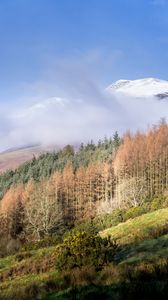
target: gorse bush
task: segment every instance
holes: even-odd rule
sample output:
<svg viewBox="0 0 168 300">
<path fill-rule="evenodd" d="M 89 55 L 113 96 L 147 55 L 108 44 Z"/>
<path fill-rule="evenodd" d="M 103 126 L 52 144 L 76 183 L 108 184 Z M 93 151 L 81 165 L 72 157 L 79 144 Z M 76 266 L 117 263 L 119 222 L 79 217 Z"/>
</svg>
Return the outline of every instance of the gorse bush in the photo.
<svg viewBox="0 0 168 300">
<path fill-rule="evenodd" d="M 60 270 L 67 269 L 71 269 L 76 267 L 80 267 L 88 265 L 98 267 L 98 268 L 112 261 L 118 247 L 115 241 L 113 241 L 110 237 L 106 238 L 102 238 L 98 235 L 94 234 L 90 234 L 84 231 L 82 232 L 78 232 L 75 234 L 71 234 L 64 238 L 63 243 L 57 247 L 58 254 L 57 261 L 57 266 Z"/>
</svg>

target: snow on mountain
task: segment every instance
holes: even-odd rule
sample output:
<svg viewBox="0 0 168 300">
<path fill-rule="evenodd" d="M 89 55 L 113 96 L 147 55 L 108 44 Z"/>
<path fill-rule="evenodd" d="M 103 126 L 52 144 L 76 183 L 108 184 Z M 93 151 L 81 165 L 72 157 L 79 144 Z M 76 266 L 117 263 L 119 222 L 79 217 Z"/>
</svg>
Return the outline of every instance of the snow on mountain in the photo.
<svg viewBox="0 0 168 300">
<path fill-rule="evenodd" d="M 168 81 L 154 78 L 144 78 L 146 79 L 130 80 L 119 80 L 107 87 L 107 91 L 113 94 L 125 94 L 123 95 L 139 98 L 152 97 L 156 97 L 160 100 L 167 98 L 168 101 Z"/>
</svg>

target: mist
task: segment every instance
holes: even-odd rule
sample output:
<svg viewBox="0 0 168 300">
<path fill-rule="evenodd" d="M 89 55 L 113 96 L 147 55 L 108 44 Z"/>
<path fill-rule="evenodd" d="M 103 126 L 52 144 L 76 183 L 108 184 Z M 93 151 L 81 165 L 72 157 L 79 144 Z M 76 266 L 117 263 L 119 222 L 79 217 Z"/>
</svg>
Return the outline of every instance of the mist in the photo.
<svg viewBox="0 0 168 300">
<path fill-rule="evenodd" d="M 28 84 L 24 84 L 17 99 L 12 102 L 8 102 L 1 107 L 0 116 L 0 133 L 1 143 L 0 150 L 2 151 L 8 148 L 32 144 L 53 145 L 78 144 L 81 142 L 86 142 L 92 139 L 95 141 L 106 136 L 112 136 L 116 130 L 121 134 L 130 128 L 131 131 L 140 130 L 144 130 L 149 126 L 155 124 L 162 118 L 167 117 L 168 107 L 168 100 L 159 101 L 154 98 L 139 99 L 129 98 L 121 95 L 117 96 L 109 94 L 105 90 L 106 86 L 102 86 L 100 82 L 101 67 L 97 68 L 98 61 L 86 56 L 83 60 L 68 60 L 55 61 L 52 66 L 48 67 L 45 74 L 45 79 Z"/>
</svg>

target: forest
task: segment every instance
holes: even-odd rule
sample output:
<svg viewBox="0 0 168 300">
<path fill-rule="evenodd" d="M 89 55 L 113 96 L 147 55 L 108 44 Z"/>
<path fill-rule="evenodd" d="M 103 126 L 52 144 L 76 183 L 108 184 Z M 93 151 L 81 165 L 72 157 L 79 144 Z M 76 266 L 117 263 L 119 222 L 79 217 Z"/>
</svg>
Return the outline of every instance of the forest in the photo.
<svg viewBox="0 0 168 300">
<path fill-rule="evenodd" d="M 71 270 L 77 267 L 90 266 L 92 261 L 97 271 L 105 267 L 110 268 L 108 264 L 114 262 L 114 258 L 125 249 L 123 244 L 99 233 L 107 230 L 125 222 L 143 217 L 163 209 L 167 212 L 168 202 L 168 124 L 163 120 L 145 132 L 127 132 L 120 138 L 117 132 L 110 138 L 105 138 L 96 144 L 92 141 L 87 144 L 81 144 L 77 150 L 71 144 L 56 152 L 43 154 L 25 163 L 14 171 L 10 170 L 0 175 L 0 258 L 0 289 L 4 281 L 4 276 L 11 277 L 8 275 L 1 274 L 1 260 L 14 255 L 19 261 L 32 256 L 31 252 L 40 249 L 46 249 L 50 252 L 56 246 L 58 258 L 53 257 L 59 263 L 54 262 L 59 270 L 63 271 L 66 264 Z M 167 234 L 168 215 L 164 218 L 165 224 L 158 225 L 156 229 L 150 228 L 150 237 L 160 238 L 163 234 Z M 51 268 L 43 257 L 44 270 Z M 165 269 L 160 271 L 164 276 L 168 265 L 166 261 Z M 20 272 L 15 265 L 12 272 Z M 35 292 L 34 298 L 39 294 Z M 9 293 L 6 299 L 10 298 Z"/>
</svg>

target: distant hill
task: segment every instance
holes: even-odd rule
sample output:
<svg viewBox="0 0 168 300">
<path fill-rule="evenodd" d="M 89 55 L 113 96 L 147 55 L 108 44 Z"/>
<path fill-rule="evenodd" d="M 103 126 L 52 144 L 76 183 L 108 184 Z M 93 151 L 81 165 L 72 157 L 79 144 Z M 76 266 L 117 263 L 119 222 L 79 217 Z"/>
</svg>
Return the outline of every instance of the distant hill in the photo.
<svg viewBox="0 0 168 300">
<path fill-rule="evenodd" d="M 29 145 L 31 146 L 26 146 L 24 147 L 7 149 L 6 151 L 0 153 L 0 172 L 3 172 L 9 169 L 15 169 L 20 165 L 25 162 L 32 159 L 34 156 L 37 157 L 41 154 L 47 152 L 57 149 L 59 148 L 56 146 L 47 146 L 33 145 Z"/>
</svg>

